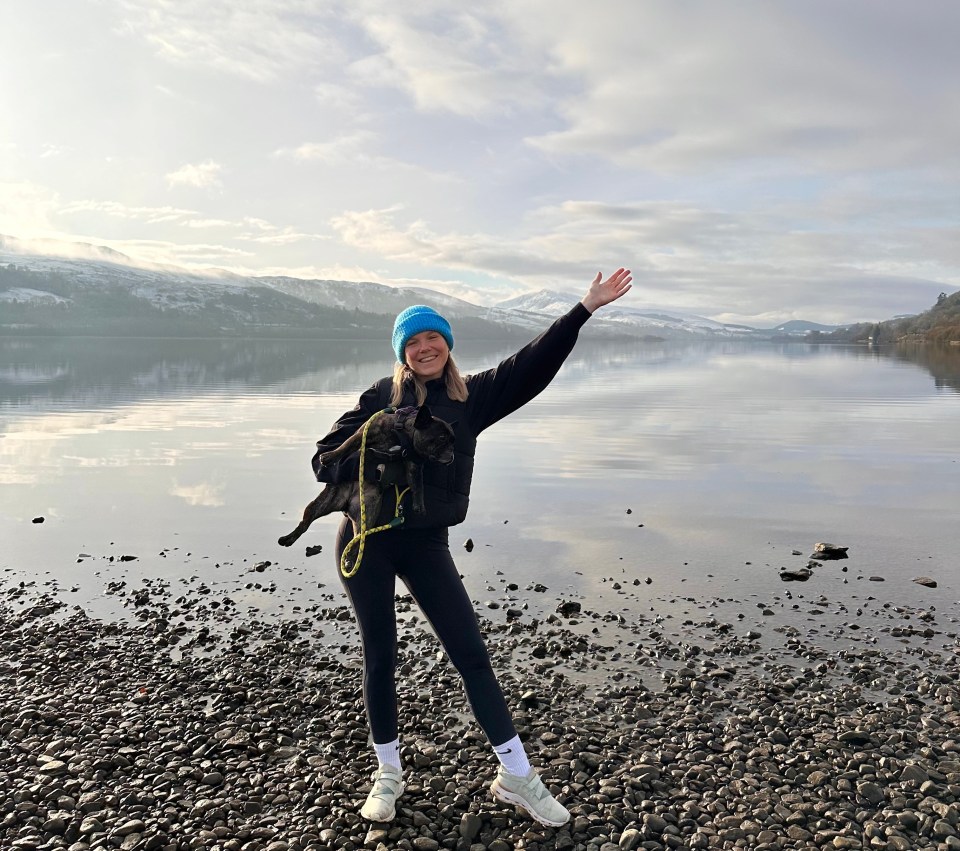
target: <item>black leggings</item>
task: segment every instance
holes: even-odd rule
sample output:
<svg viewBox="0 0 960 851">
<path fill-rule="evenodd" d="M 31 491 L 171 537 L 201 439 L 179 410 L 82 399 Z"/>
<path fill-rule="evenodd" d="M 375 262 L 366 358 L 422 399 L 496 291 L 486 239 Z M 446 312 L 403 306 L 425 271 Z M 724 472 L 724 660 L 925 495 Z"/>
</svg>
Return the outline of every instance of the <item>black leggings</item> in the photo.
<svg viewBox="0 0 960 851">
<path fill-rule="evenodd" d="M 349 580 L 341 578 L 360 627 L 363 649 L 363 697 L 374 743 L 385 744 L 398 738 L 396 681 L 397 637 L 395 602 L 395 577 L 399 576 L 429 621 L 462 679 L 473 713 L 492 745 L 500 745 L 516 736 L 511 716 L 491 665 L 474 610 L 449 551 L 447 527 L 413 530 L 397 529 L 374 534 L 367 538 L 362 562 L 358 572 Z M 341 553 L 353 536 L 352 523 L 345 518 L 339 529 L 336 544 L 338 574 Z"/>
</svg>

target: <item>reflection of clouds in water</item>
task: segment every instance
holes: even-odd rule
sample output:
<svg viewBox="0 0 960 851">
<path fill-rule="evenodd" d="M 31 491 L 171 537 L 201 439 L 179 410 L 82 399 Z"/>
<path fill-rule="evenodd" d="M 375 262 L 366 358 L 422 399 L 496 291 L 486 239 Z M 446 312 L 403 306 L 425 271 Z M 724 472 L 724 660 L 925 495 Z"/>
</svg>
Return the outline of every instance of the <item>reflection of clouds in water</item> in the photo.
<svg viewBox="0 0 960 851">
<path fill-rule="evenodd" d="M 171 495 L 183 499 L 189 506 L 212 507 L 219 507 L 225 504 L 223 497 L 224 485 L 205 482 L 189 486 L 175 482 L 170 491 Z"/>
<path fill-rule="evenodd" d="M 83 456 L 68 454 L 61 456 L 62 466 L 67 466 L 75 468 L 114 468 L 121 469 L 133 466 L 140 467 L 149 466 L 153 467 L 174 466 L 189 456 L 181 450 L 157 447 L 149 451 L 138 449 L 128 449 L 110 457 L 90 456 Z"/>
<path fill-rule="evenodd" d="M 5 438 L 51 439 L 110 431 L 129 431 L 187 429 L 218 429 L 226 426 L 261 421 L 265 410 L 270 410 L 280 404 L 288 411 L 326 415 L 323 411 L 328 408 L 340 413 L 353 405 L 356 400 L 351 396 L 349 403 L 319 397 L 277 397 L 261 395 L 257 396 L 203 397 L 171 403 L 144 402 L 106 410 L 59 412 L 36 416 L 13 417 L 3 426 Z M 293 430 L 268 428 L 255 430 L 259 434 L 285 436 L 300 434 Z"/>
<path fill-rule="evenodd" d="M 508 446 L 519 469 L 581 480 L 586 475 L 709 478 L 740 463 L 761 481 L 769 479 L 782 483 L 791 472 L 802 482 L 836 475 L 840 485 L 845 481 L 838 469 L 853 461 L 900 465 L 901 459 L 884 455 L 886 447 L 920 440 L 925 452 L 943 444 L 944 429 L 956 416 L 951 397 L 920 394 L 916 374 L 895 364 L 881 363 L 877 372 L 870 372 L 871 387 L 863 388 L 864 370 L 855 359 L 812 356 L 790 359 L 777 352 L 749 351 L 730 355 L 718 354 L 695 363 L 673 362 L 600 372 L 575 369 L 528 407 L 496 427 L 497 438 Z"/>
<path fill-rule="evenodd" d="M 15 469 L 12 465 L 6 464 L 0 464 L 0 484 L 35 484 L 38 480 L 38 476 L 34 473 L 28 473 Z"/>
</svg>

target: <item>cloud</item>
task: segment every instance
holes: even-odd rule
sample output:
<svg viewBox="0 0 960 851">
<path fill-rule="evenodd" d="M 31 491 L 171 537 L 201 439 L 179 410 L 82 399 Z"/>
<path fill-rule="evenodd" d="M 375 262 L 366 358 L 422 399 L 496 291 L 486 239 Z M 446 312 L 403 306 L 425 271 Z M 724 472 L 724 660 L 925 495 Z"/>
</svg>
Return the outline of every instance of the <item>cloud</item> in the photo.
<svg viewBox="0 0 960 851">
<path fill-rule="evenodd" d="M 263 244 L 283 246 L 301 242 L 329 240 L 332 236 L 297 231 L 292 228 L 284 228 L 273 233 L 256 235 L 247 234 L 239 235 L 237 239 Z"/>
<path fill-rule="evenodd" d="M 512 50 L 511 34 L 503 28 L 495 13 L 484 13 L 475 8 L 468 11 L 456 4 L 433 4 L 429 10 L 402 10 L 384 5 L 374 12 L 356 16 L 367 36 L 379 46 L 380 52 L 353 63 L 349 69 L 355 78 L 369 85 L 389 86 L 406 92 L 418 108 L 427 111 L 444 111 L 467 117 L 487 116 L 537 104 L 536 77 L 529 77 L 530 63 L 522 52 Z"/>
<path fill-rule="evenodd" d="M 59 213 L 66 215 L 91 212 L 124 219 L 139 220 L 151 224 L 180 223 L 197 215 L 196 211 L 188 209 L 166 206 L 131 206 L 121 202 L 87 199 L 66 204 L 59 208 Z"/>
<path fill-rule="evenodd" d="M 192 228 L 218 228 L 235 226 L 235 222 L 223 219 L 188 219 L 183 222 L 184 226 Z"/>
<path fill-rule="evenodd" d="M 211 160 L 196 164 L 187 164 L 174 171 L 167 174 L 166 180 L 169 187 L 184 186 L 202 188 L 221 185 L 220 180 L 221 165 Z"/>
<path fill-rule="evenodd" d="M 706 2 L 625 4 L 602 0 L 584 16 L 570 0 L 558 2 L 515 4 L 506 11 L 539 49 L 548 52 L 556 72 L 577 83 L 561 96 L 557 111 L 564 127 L 528 137 L 532 145 L 553 155 L 599 155 L 628 166 L 670 171 L 720 167 L 761 158 L 824 169 L 896 168 L 923 160 L 956 165 L 960 148 L 960 118 L 952 107 L 960 59 L 946 32 L 960 23 L 960 9 L 937 3 L 921 12 L 901 5 L 852 2 L 842 5 L 813 2 L 795 6 L 748 1 L 733 8 Z"/>
<path fill-rule="evenodd" d="M 160 57 L 172 63 L 247 79 L 262 84 L 288 76 L 299 69 L 343 64 L 344 58 L 336 38 L 326 31 L 334 11 L 327 3 L 308 0 L 274 0 L 268 3 L 257 0 L 180 0 L 176 3 L 159 4 L 151 0 L 120 0 L 119 6 L 127 13 L 118 29 L 124 34 L 142 38 L 151 44 Z"/>
<path fill-rule="evenodd" d="M 278 149 L 272 154 L 275 158 L 292 160 L 305 166 L 314 164 L 338 168 L 351 167 L 357 171 L 358 175 L 368 176 L 372 170 L 389 175 L 391 185 L 399 185 L 399 176 L 439 185 L 463 183 L 463 177 L 450 172 L 439 171 L 370 150 L 380 141 L 378 135 L 368 130 L 358 130 L 321 142 L 304 142 L 297 146 Z"/>
<path fill-rule="evenodd" d="M 319 161 L 327 163 L 337 163 L 351 158 L 356 154 L 357 148 L 369 140 L 372 134 L 362 131 L 347 135 L 325 142 L 310 142 L 301 144 L 290 152 L 284 151 L 278 151 L 278 155 L 288 155 L 296 159 L 306 161 Z"/>
<path fill-rule="evenodd" d="M 13 236 L 23 236 L 35 234 L 47 234 L 54 229 L 53 221 L 60 202 L 58 194 L 53 190 L 28 181 L 7 181 L 0 179 L 0 234 L 7 234 Z"/>
<path fill-rule="evenodd" d="M 402 208 L 347 212 L 331 220 L 332 227 L 347 244 L 392 260 L 436 268 L 466 270 L 496 279 L 505 277 L 523 289 L 581 289 L 595 273 L 624 265 L 634 270 L 636 293 L 647 303 L 673 306 L 729 321 L 747 322 L 768 315 L 821 319 L 826 322 L 869 321 L 927 308 L 945 281 L 908 272 L 913 264 L 883 264 L 883 238 L 874 232 L 834 230 L 823 220 L 824 231 L 802 231 L 792 224 L 798 211 L 733 212 L 673 202 L 619 204 L 573 201 L 537 209 L 527 217 L 524 230 L 510 239 L 491 234 L 436 233 L 420 220 L 399 226 L 395 221 Z M 942 265 L 930 270 L 944 273 L 954 268 L 955 242 L 941 234 Z M 932 239 L 918 240 L 909 256 L 924 256 L 933 266 Z M 485 301 L 489 303 L 496 289 L 487 286 Z"/>
</svg>

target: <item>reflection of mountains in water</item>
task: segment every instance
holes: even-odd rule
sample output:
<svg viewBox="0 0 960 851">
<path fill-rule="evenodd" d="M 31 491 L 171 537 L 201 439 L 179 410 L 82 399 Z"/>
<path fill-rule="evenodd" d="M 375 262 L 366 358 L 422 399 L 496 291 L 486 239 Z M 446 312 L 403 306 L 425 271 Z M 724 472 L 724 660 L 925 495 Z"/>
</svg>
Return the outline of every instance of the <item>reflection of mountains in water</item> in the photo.
<svg viewBox="0 0 960 851">
<path fill-rule="evenodd" d="M 301 390 L 334 391 L 343 387 L 354 389 L 366 365 L 371 373 L 386 364 L 388 354 L 370 345 L 349 343 L 290 341 L 129 339 L 109 338 L 15 338 L 0 340 L 0 406 L 53 405 L 105 405 L 163 397 L 269 388 L 278 389 L 292 380 L 302 386 Z"/>
<path fill-rule="evenodd" d="M 890 350 L 889 354 L 897 359 L 922 366 L 932 375 L 937 388 L 948 388 L 956 392 L 960 392 L 960 347 L 949 347 L 926 345 L 901 345 Z"/>
<path fill-rule="evenodd" d="M 338 393 L 355 394 L 392 370 L 392 357 L 386 342 L 358 342 L 230 339 L 0 338 L 0 408 L 98 407 L 172 397 L 191 397 L 217 393 Z M 680 345 L 649 345 L 637 342 L 580 340 L 565 369 L 572 379 L 589 381 L 594 369 L 631 369 L 637 366 L 702 360 L 706 355 L 756 348 L 755 344 L 731 343 Z M 931 373 L 937 386 L 960 392 L 960 350 L 920 346 L 875 350 L 858 347 L 849 351 L 855 356 L 893 358 L 915 364 Z M 492 366 L 519 347 L 518 343 L 464 340 L 456 345 L 456 356 L 465 373 Z M 814 357 L 820 346 L 778 346 L 787 357 Z"/>
<path fill-rule="evenodd" d="M 856 357 L 894 360 L 920 367 L 931 375 L 937 388 L 948 389 L 960 393 L 960 347 L 948 347 L 923 344 L 901 344 L 896 344 L 866 347 L 862 346 L 838 347 Z"/>
<path fill-rule="evenodd" d="M 387 342 L 224 339 L 34 338 L 0 338 L 0 408 L 60 408 L 99 407 L 163 398 L 201 396 L 214 393 L 357 393 L 392 370 L 392 356 Z M 601 365 L 606 369 L 679 359 L 693 355 L 685 346 L 665 347 L 629 341 L 580 341 L 566 369 L 571 370 Z M 465 373 L 487 368 L 518 349 L 523 342 L 458 340 L 455 353 Z"/>
</svg>

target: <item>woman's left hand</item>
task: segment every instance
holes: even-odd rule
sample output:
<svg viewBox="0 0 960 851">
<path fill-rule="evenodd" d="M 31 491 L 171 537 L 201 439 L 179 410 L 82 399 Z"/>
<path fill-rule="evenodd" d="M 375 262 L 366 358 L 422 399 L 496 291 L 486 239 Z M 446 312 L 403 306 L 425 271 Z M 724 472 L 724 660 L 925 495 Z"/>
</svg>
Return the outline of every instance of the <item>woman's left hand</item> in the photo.
<svg viewBox="0 0 960 851">
<path fill-rule="evenodd" d="M 602 274 L 598 272 L 587 293 L 580 302 L 592 313 L 600 307 L 618 299 L 630 290 L 632 278 L 629 269 L 620 268 L 607 279 L 602 281 Z"/>
</svg>

